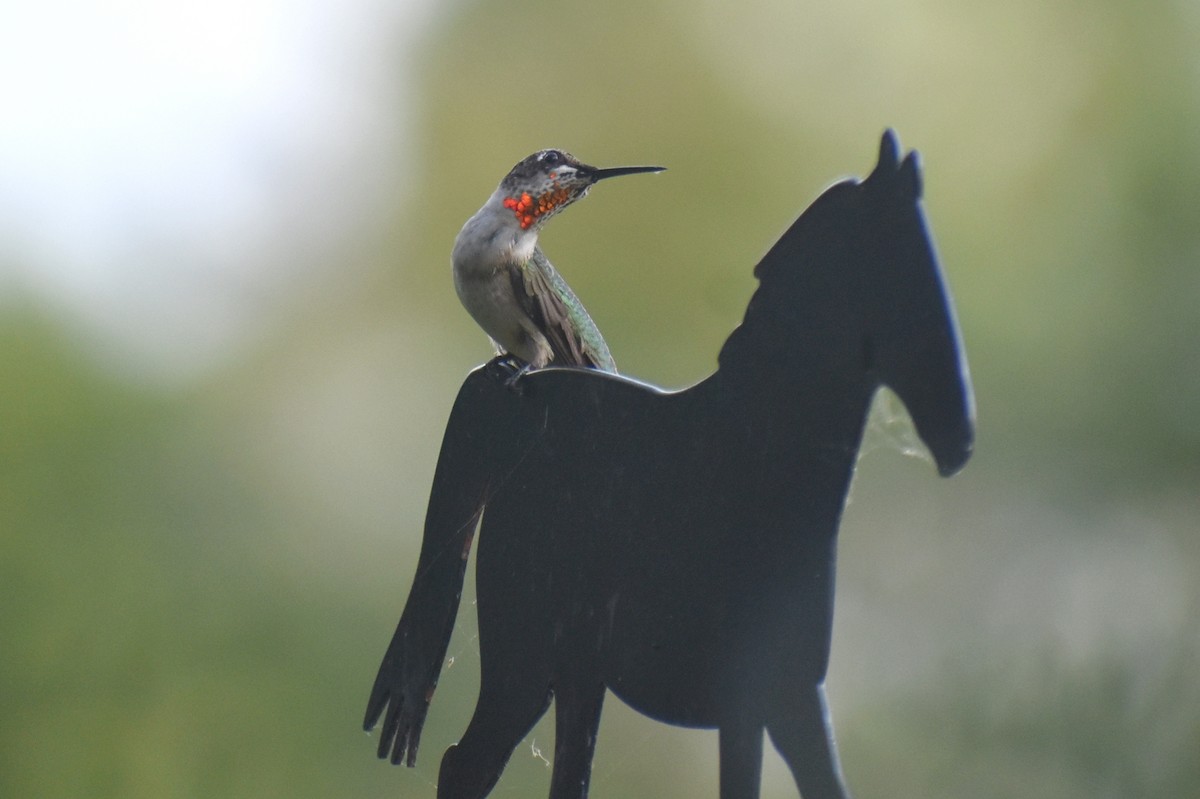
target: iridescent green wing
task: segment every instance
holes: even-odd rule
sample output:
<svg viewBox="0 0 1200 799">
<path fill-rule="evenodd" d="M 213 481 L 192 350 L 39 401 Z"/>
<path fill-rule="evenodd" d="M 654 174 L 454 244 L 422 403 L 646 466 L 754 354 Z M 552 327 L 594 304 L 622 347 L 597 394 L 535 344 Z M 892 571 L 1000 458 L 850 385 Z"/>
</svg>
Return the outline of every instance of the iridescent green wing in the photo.
<svg viewBox="0 0 1200 799">
<path fill-rule="evenodd" d="M 554 354 L 552 364 L 581 366 L 616 373 L 615 362 L 597 327 L 579 300 L 539 248 L 535 248 L 533 255 L 514 275 L 515 293 L 526 312 L 546 337 Z"/>
</svg>

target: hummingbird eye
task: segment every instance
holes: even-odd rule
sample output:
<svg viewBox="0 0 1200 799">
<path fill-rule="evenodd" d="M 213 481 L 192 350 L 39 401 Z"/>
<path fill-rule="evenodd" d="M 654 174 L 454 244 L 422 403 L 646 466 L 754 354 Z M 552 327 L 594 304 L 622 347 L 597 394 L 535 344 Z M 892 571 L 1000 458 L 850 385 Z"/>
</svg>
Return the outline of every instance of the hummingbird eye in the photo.
<svg viewBox="0 0 1200 799">
<path fill-rule="evenodd" d="M 549 150 L 542 155 L 541 159 L 543 163 L 553 166 L 559 164 L 561 161 L 561 154 L 555 150 Z"/>
</svg>

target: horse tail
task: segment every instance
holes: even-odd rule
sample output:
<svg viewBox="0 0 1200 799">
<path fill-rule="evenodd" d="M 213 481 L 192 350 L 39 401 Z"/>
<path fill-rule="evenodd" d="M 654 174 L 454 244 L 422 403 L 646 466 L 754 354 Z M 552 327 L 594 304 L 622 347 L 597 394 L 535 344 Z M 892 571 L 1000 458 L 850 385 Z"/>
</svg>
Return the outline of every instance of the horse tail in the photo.
<svg viewBox="0 0 1200 799">
<path fill-rule="evenodd" d="M 405 608 L 381 664 L 365 711 L 364 730 L 371 731 L 387 707 L 377 756 L 414 766 L 421 730 L 445 658 L 460 601 L 468 557 L 487 494 L 493 460 L 487 451 L 494 443 L 485 413 L 497 390 L 507 392 L 495 378 L 484 373 L 486 368 L 473 371 L 464 382 L 451 412 L 435 472 L 416 572 Z"/>
</svg>

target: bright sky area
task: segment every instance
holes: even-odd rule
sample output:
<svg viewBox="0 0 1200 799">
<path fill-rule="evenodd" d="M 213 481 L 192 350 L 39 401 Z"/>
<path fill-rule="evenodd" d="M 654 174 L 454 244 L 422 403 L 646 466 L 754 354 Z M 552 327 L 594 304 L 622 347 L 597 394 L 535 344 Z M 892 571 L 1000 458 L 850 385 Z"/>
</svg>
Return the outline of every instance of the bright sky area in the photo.
<svg viewBox="0 0 1200 799">
<path fill-rule="evenodd" d="M 394 56 L 429 23 L 429 0 L 336 2 L 332 0 L 221 0 L 200 4 L 111 0 L 100 4 L 74 0 L 0 5 L 0 303 L 25 293 L 61 309 L 129 369 L 169 375 L 185 362 L 191 370 L 218 361 L 249 329 L 292 274 L 265 274 L 273 260 L 256 257 L 264 246 L 286 235 L 298 256 L 317 256 L 347 216 L 366 206 L 383 186 L 370 184 L 372 170 L 346 168 L 365 159 L 384 160 L 401 169 L 409 154 L 385 151 L 381 129 L 404 120 L 405 63 Z"/>
</svg>

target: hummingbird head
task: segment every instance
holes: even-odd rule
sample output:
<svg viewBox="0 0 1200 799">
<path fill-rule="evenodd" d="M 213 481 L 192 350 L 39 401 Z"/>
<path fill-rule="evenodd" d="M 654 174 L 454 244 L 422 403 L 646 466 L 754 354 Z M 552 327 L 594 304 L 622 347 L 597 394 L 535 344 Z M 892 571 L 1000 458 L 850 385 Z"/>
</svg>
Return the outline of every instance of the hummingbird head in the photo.
<svg viewBox="0 0 1200 799">
<path fill-rule="evenodd" d="M 665 167 L 649 166 L 622 167 L 601 169 L 582 163 L 570 154 L 558 149 L 546 149 L 530 155 L 514 166 L 500 184 L 504 207 L 513 213 L 522 230 L 536 229 L 551 217 L 586 195 L 591 186 L 600 180 L 626 174 L 663 171 Z"/>
</svg>

